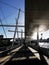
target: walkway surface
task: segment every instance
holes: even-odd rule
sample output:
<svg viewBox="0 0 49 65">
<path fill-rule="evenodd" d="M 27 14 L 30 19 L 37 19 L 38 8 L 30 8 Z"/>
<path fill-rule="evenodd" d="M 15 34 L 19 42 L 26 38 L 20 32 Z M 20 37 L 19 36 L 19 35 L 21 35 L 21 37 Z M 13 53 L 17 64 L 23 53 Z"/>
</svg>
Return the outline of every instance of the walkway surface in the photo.
<svg viewBox="0 0 49 65">
<path fill-rule="evenodd" d="M 1 65 L 8 65 L 6 64 L 11 65 L 9 64 L 13 65 L 20 64 L 21 65 L 22 64 L 26 64 L 37 65 L 41 64 L 39 65 L 49 65 L 48 61 L 49 63 L 49 61 L 46 56 L 44 56 L 38 53 L 39 52 L 34 49 L 30 47 L 20 46 L 20 47 L 13 50 L 11 52 L 7 57 L 8 57 L 6 62 L 3 64 Z"/>
</svg>

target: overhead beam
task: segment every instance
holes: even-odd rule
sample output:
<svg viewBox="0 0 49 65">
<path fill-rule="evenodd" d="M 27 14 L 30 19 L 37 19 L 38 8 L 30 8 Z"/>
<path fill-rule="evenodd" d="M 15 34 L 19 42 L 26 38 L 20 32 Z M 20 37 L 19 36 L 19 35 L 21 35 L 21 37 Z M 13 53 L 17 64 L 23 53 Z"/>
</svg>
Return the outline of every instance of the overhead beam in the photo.
<svg viewBox="0 0 49 65">
<path fill-rule="evenodd" d="M 0 28 L 1 26 L 6 27 L 16 27 L 16 25 L 7 25 L 3 24 L 2 26 L 0 23 Z M 23 25 L 17 25 L 17 27 L 26 27 Z"/>
<path fill-rule="evenodd" d="M 16 31 L 8 30 L 10 32 L 14 32 Z M 22 31 L 17 31 L 15 32 L 22 33 L 20 32 Z M 23 33 L 25 33 L 25 32 L 21 32 Z"/>
</svg>

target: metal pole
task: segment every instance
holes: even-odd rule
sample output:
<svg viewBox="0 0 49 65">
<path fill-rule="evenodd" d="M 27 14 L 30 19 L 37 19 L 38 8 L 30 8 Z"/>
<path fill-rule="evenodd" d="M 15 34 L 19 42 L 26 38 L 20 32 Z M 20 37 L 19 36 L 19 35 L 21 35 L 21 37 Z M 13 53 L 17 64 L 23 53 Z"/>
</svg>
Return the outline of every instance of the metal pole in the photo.
<svg viewBox="0 0 49 65">
<path fill-rule="evenodd" d="M 12 46 L 13 47 L 15 39 L 16 33 L 18 22 L 18 21 L 20 14 L 20 10 L 19 8 L 18 16 L 16 20 L 16 25 L 14 34 Z"/>
<path fill-rule="evenodd" d="M 0 24 L 0 28 L 1 26 L 6 27 L 16 27 L 16 25 L 12 25 Z M 17 27 L 26 27 L 23 25 L 17 25 Z"/>
<path fill-rule="evenodd" d="M 39 45 L 39 26 L 37 24 L 37 45 Z"/>
<path fill-rule="evenodd" d="M 7 37 L 4 27 L 2 26 L 6 39 Z M 2 20 L 0 18 L 1 26 L 2 24 Z"/>
<path fill-rule="evenodd" d="M 23 37 L 23 30 L 21 30 L 21 40 Z"/>
<path fill-rule="evenodd" d="M 14 30 L 8 30 L 8 32 L 14 32 Z M 20 32 L 22 31 L 18 31 L 18 33 L 22 33 Z M 25 33 L 25 32 L 21 32 L 23 33 Z M 16 30 L 16 32 L 17 32 L 17 31 Z"/>
<path fill-rule="evenodd" d="M 17 29 L 17 40 L 19 37 L 18 30 L 18 26 Z"/>
</svg>

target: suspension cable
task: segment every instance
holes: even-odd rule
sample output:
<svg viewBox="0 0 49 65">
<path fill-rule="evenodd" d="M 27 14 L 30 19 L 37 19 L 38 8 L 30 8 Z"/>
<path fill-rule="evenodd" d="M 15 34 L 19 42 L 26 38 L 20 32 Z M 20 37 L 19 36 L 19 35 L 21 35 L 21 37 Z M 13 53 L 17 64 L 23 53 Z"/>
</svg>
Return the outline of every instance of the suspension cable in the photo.
<svg viewBox="0 0 49 65">
<path fill-rule="evenodd" d="M 2 1 L 0 1 L 0 3 L 4 4 L 17 10 L 19 10 L 19 9 L 12 5 L 4 2 Z M 20 10 L 23 14 L 25 12 L 21 10 Z"/>
<path fill-rule="evenodd" d="M 17 27 L 20 14 L 20 10 L 19 8 L 18 16 L 16 20 L 16 25 L 14 33 L 13 41 L 12 46 L 13 47 L 16 34 L 16 30 L 18 30 Z"/>
<path fill-rule="evenodd" d="M 5 18 L 5 16 L 3 11 L 1 7 L 0 6 L 0 10 L 5 20 Z M 5 21 L 6 23 L 7 25 L 7 22 Z"/>
<path fill-rule="evenodd" d="M 7 37 L 4 27 L 2 26 L 4 33 L 6 38 L 7 38 Z M 1 26 L 2 24 L 2 20 L 0 18 L 0 20 Z"/>
</svg>

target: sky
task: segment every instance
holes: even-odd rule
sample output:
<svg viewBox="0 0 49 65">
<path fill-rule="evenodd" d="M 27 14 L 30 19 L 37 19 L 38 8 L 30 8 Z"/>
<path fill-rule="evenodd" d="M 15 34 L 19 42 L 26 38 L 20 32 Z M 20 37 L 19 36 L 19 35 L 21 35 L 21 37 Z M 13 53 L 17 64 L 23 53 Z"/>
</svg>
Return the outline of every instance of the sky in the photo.
<svg viewBox="0 0 49 65">
<path fill-rule="evenodd" d="M 20 8 L 22 11 L 21 10 L 18 22 L 19 25 L 25 25 L 25 19 L 24 21 L 25 17 L 25 12 L 24 14 L 25 8 L 25 0 L 0 0 L 0 18 L 2 22 L 2 24 L 9 24 L 10 25 L 11 24 L 12 25 L 16 23 L 16 19 L 18 15 L 18 9 Z M 7 37 L 8 38 L 13 38 L 14 34 L 14 32 L 8 32 L 8 30 L 15 30 L 15 28 L 13 27 L 4 27 Z M 49 38 L 49 30 L 48 30 L 44 32 L 41 32 L 39 34 L 39 38 L 41 38 L 41 34 L 42 33 L 43 33 L 43 37 L 42 38 L 45 39 Z M 2 27 L 0 27 L 0 35 L 4 35 L 5 38 L 5 35 Z M 37 33 L 33 33 L 35 34 L 31 37 L 33 39 L 37 39 Z M 18 28 L 18 31 L 21 31 L 21 29 L 23 30 L 24 33 L 26 31 L 24 30 L 26 29 L 22 28 Z M 21 37 L 21 33 L 19 33 L 19 37 Z M 23 32 L 23 38 L 25 35 Z M 16 36 L 17 38 L 17 33 Z M 1 25 L 1 21 L 0 23 Z M 15 7 L 16 7 L 16 8 L 15 9 Z"/>
<path fill-rule="evenodd" d="M 20 12 L 19 21 L 18 19 L 18 24 L 22 25 L 26 25 L 23 23 L 25 23 L 24 18 L 24 0 L 0 0 L 0 18 L 2 22 L 2 24 L 9 24 L 10 25 L 11 24 L 12 25 L 16 23 L 16 19 L 18 15 L 18 10 L 19 8 L 23 11 Z M 14 32 L 8 32 L 8 30 L 15 30 L 15 28 L 13 27 L 7 27 L 9 28 L 5 27 L 4 28 L 6 32 L 6 34 L 8 38 L 12 38 L 14 36 Z M 4 35 L 5 38 L 5 35 L 2 27 L 0 27 L 0 35 Z M 18 28 L 18 31 L 21 31 L 21 29 L 24 31 L 26 30 L 24 28 Z M 21 34 L 19 32 L 19 37 L 21 37 Z M 24 38 L 24 34 L 23 32 L 23 36 Z M 0 23 L 1 25 L 1 21 Z M 11 5 L 12 5 L 12 6 L 11 7 Z M 16 7 L 16 8 L 15 9 L 15 7 Z M 17 38 L 17 35 L 16 36 Z"/>
</svg>

